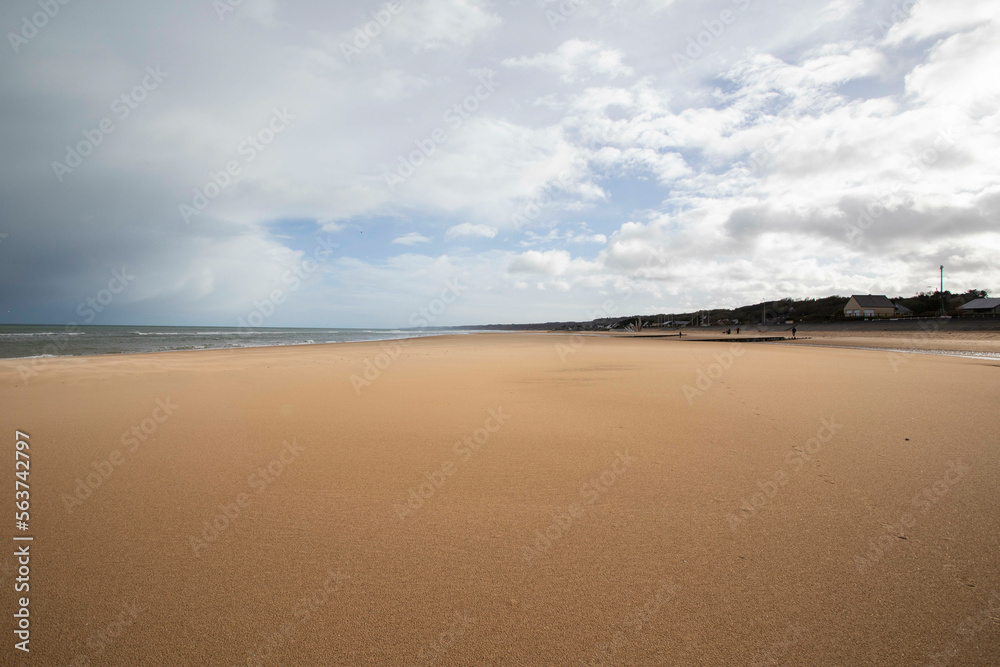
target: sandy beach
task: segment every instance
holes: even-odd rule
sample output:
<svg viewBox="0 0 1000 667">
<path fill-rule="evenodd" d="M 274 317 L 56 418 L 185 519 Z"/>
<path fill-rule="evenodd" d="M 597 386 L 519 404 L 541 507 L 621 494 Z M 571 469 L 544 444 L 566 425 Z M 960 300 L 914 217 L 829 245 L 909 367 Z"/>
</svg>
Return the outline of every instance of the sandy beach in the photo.
<svg viewBox="0 0 1000 667">
<path fill-rule="evenodd" d="M 30 435 L 32 513 L 30 535 L 31 659 L 34 664 L 373 665 L 991 665 L 1000 653 L 1000 362 L 870 350 L 602 336 L 496 333 L 393 342 L 47 359 L 36 376 L 22 379 L 16 359 L 0 361 L 0 406 L 6 452 L 13 452 L 16 429 Z M 18 559 L 9 548 L 0 565 L 7 591 L 16 583 Z M 4 503 L 12 515 L 14 456 L 10 454 Z"/>
</svg>

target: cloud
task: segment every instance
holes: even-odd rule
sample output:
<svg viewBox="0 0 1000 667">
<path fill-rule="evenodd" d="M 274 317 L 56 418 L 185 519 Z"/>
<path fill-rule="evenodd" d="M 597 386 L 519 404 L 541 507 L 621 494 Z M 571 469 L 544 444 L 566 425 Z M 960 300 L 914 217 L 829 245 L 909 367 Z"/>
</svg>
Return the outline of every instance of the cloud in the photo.
<svg viewBox="0 0 1000 667">
<path fill-rule="evenodd" d="M 585 244 L 590 243 L 603 244 L 607 243 L 607 237 L 603 234 L 576 234 L 568 236 L 568 240 L 570 243 Z"/>
<path fill-rule="evenodd" d="M 569 252 L 557 250 L 543 252 L 535 251 L 528 251 L 516 257 L 511 263 L 509 269 L 510 273 L 532 273 L 550 275 L 563 275 L 570 267 L 571 257 Z"/>
<path fill-rule="evenodd" d="M 990 0 L 923 0 L 919 2 L 901 3 L 893 8 L 893 12 L 889 19 L 894 22 L 886 37 L 886 44 L 894 45 L 955 33 L 960 33 L 972 28 L 997 22 L 996 4 Z"/>
<path fill-rule="evenodd" d="M 905 294 L 924 289 L 937 266 L 946 264 L 946 288 L 1000 290 L 1000 78 L 1000 24 L 992 0 L 866 3 L 855 0 L 806 0 L 796 3 L 727 3 L 737 18 L 684 70 L 672 60 L 720 14 L 705 3 L 631 0 L 580 4 L 552 28 L 545 12 L 560 12 L 560 3 L 489 3 L 477 0 L 410 0 L 384 26 L 372 17 L 380 7 L 246 0 L 220 22 L 209 4 L 187 0 L 162 6 L 89 0 L 97 10 L 62 13 L 0 67 L 0 201 L 0 284 L 6 285 L 4 321 L 66 321 L 112 268 L 129 265 L 140 278 L 101 321 L 233 324 L 277 287 L 321 235 L 335 235 L 333 254 L 275 315 L 274 324 L 400 325 L 448 277 L 459 274 L 477 288 L 450 316 L 463 323 L 577 318 L 619 291 L 633 294 L 632 312 L 692 309 L 770 298 L 865 290 Z M 90 138 L 105 118 L 115 125 L 60 182 L 51 167 Z M 115 113 L 111 105 L 141 86 L 149 66 L 170 73 L 160 85 Z M 209 189 L 205 208 L 185 222 L 177 208 Z M 276 107 L 295 117 L 279 135 L 267 127 Z M 9 4 L 0 8 L 6 25 L 19 26 L 24 12 Z M 407 162 L 408 176 L 393 189 L 384 178 Z M 368 28 L 349 60 L 340 46 Z M 448 241 L 448 255 L 433 253 L 435 241 Z M 498 84 L 482 95 L 487 74 Z"/>
<path fill-rule="evenodd" d="M 423 162 L 404 183 L 397 186 L 393 198 L 395 205 L 476 218 L 476 223 L 501 228 L 511 228 L 523 223 L 525 208 L 536 202 L 547 204 L 553 199 L 543 191 L 549 183 L 562 179 L 559 191 L 580 193 L 592 197 L 593 190 L 584 171 L 580 148 L 573 145 L 558 127 L 533 128 L 483 114 L 471 117 L 453 130 L 430 158 Z M 412 154 L 412 139 L 407 152 Z"/>
<path fill-rule="evenodd" d="M 391 101 L 411 96 L 427 84 L 427 80 L 422 77 L 409 74 L 399 69 L 387 69 L 380 74 L 372 89 L 373 94 L 383 100 Z"/>
<path fill-rule="evenodd" d="M 398 17 L 391 25 L 387 33 L 390 39 L 407 45 L 417 52 L 461 49 L 469 46 L 477 40 L 484 38 L 503 23 L 501 17 L 486 8 L 487 3 L 476 0 L 410 0 L 404 3 Z"/>
<path fill-rule="evenodd" d="M 338 232 L 348 228 L 345 223 L 324 219 L 317 219 L 317 225 L 325 231 L 332 232 Z"/>
<path fill-rule="evenodd" d="M 606 75 L 613 79 L 619 76 L 631 76 L 635 71 L 622 63 L 623 52 L 616 49 L 603 48 L 599 43 L 572 39 L 563 43 L 556 51 L 549 53 L 540 53 L 531 57 L 508 58 L 503 60 L 502 64 L 510 68 L 539 69 L 551 71 L 559 75 L 562 81 L 568 83 L 596 74 Z"/>
<path fill-rule="evenodd" d="M 411 232 L 393 239 L 392 243 L 402 245 L 411 246 L 422 243 L 429 243 L 431 239 L 417 232 Z"/>
<path fill-rule="evenodd" d="M 496 236 L 498 229 L 484 224 L 463 223 L 450 227 L 446 232 L 445 236 L 446 240 L 453 240 L 459 238 L 473 237 L 488 238 L 492 238 Z"/>
</svg>

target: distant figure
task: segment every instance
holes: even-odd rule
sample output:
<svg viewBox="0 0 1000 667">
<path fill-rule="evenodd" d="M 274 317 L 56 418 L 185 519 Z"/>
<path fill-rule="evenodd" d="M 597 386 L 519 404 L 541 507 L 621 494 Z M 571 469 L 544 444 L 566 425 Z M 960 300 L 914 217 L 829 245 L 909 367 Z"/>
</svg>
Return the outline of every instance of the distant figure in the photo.
<svg viewBox="0 0 1000 667">
<path fill-rule="evenodd" d="M 730 329 L 727 329 L 726 333 L 728 334 L 726 335 L 731 335 L 732 331 L 731 333 L 731 327 Z"/>
<path fill-rule="evenodd" d="M 797 331 L 796 327 L 793 326 L 792 329 L 793 339 L 795 339 L 796 335 L 796 331 Z"/>
<path fill-rule="evenodd" d="M 737 334 L 741 333 L 740 332 L 740 328 L 738 326 L 737 330 Z"/>
</svg>

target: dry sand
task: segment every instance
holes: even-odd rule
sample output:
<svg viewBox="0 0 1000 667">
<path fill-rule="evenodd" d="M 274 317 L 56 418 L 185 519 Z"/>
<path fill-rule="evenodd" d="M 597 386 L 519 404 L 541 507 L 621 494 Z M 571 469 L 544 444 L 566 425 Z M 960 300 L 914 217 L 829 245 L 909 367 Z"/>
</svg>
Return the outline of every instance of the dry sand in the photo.
<svg viewBox="0 0 1000 667">
<path fill-rule="evenodd" d="M 0 414 L 5 452 L 13 452 L 15 428 L 31 434 L 31 661 L 38 665 L 327 664 L 917 665 L 949 652 L 949 665 L 996 665 L 1000 651 L 1000 365 L 998 361 L 911 355 L 900 365 L 879 351 L 627 338 L 486 334 L 414 340 L 385 357 L 383 344 L 356 344 L 48 360 L 38 377 L 19 379 L 16 359 L 0 362 Z M 118 463 L 84 501 L 66 507 L 74 488 L 111 457 Z M 12 548 L 1 561 L 7 610 L 14 609 Z M 350 376 L 363 376 L 366 358 L 385 367 L 357 392 Z M 7 464 L 8 539 L 13 532 L 13 454 Z M 10 610 L 1 662 L 14 665 Z M 203 525 L 239 499 L 213 533 Z M 169 416 L 156 402 L 171 401 Z"/>
</svg>

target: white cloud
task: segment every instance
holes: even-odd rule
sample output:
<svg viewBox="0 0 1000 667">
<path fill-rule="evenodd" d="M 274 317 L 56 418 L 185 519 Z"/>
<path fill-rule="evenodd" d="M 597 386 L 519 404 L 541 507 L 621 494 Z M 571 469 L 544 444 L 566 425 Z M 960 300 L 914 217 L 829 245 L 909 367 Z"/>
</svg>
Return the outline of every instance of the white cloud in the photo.
<svg viewBox="0 0 1000 667">
<path fill-rule="evenodd" d="M 603 234 L 576 234 L 569 236 L 568 241 L 572 243 L 585 244 L 590 243 L 603 244 L 607 243 L 607 237 Z"/>
<path fill-rule="evenodd" d="M 535 68 L 551 71 L 559 75 L 564 82 L 569 83 L 593 74 L 602 74 L 614 78 L 620 76 L 631 76 L 635 71 L 622 63 L 623 53 L 616 49 L 604 48 L 600 43 L 571 39 L 562 44 L 557 50 L 551 53 L 541 53 L 531 57 L 508 58 L 502 61 L 506 67 L 530 69 Z"/>
<path fill-rule="evenodd" d="M 565 251 L 554 250 L 545 252 L 533 251 L 528 251 L 516 257 L 511 263 L 509 269 L 510 273 L 537 273 L 551 275 L 563 275 L 571 265 L 571 255 Z"/>
<path fill-rule="evenodd" d="M 895 23 L 885 38 L 888 44 L 893 45 L 954 33 L 962 32 L 968 29 L 997 21 L 997 10 L 995 0 L 921 0 L 917 2 L 905 2 L 894 6 L 892 15 L 888 18 Z"/>
<path fill-rule="evenodd" d="M 343 223 L 331 220 L 319 218 L 317 222 L 321 229 L 328 232 L 336 232 L 341 231 L 347 227 L 347 225 Z"/>
<path fill-rule="evenodd" d="M 829 21 L 840 20 L 856 12 L 863 4 L 863 0 L 831 0 L 821 9 L 821 13 L 824 20 Z"/>
<path fill-rule="evenodd" d="M 403 3 L 399 15 L 389 26 L 386 32 L 389 39 L 408 45 L 416 52 L 450 50 L 467 47 L 477 40 L 483 38 L 502 24 L 500 16 L 487 10 L 487 3 L 479 0 L 411 0 Z"/>
<path fill-rule="evenodd" d="M 395 200 L 399 205 L 475 217 L 492 227 L 509 228 L 522 224 L 525 209 L 535 203 L 548 206 L 552 198 L 545 193 L 545 187 L 557 188 L 559 192 L 595 197 L 600 191 L 588 182 L 580 149 L 569 142 L 558 127 L 533 128 L 485 115 L 472 117 L 453 131 L 445 143 L 402 184 L 396 189 Z"/>
<path fill-rule="evenodd" d="M 411 232 L 393 239 L 392 243 L 402 245 L 411 246 L 422 243 L 429 243 L 431 239 L 417 232 Z"/>
<path fill-rule="evenodd" d="M 446 232 L 445 236 L 446 240 L 453 240 L 457 238 L 475 237 L 486 238 L 492 238 L 496 236 L 498 230 L 494 227 L 483 224 L 475 224 L 466 222 L 450 227 Z"/>
<path fill-rule="evenodd" d="M 336 256 L 299 295 L 305 318 L 326 303 L 325 321 L 401 325 L 426 291 L 451 273 L 475 278 L 480 306 L 455 311 L 456 322 L 577 317 L 617 290 L 633 290 L 635 310 L 695 308 L 789 295 L 810 296 L 860 289 L 905 293 L 925 288 L 928 269 L 945 263 L 952 287 L 1000 290 L 1000 77 L 1000 27 L 993 0 L 921 0 L 885 34 L 878 23 L 893 7 L 850 0 L 754 3 L 683 72 L 669 57 L 719 16 L 718 8 L 695 2 L 628 0 L 584 4 L 551 30 L 544 11 L 558 11 L 559 3 L 488 3 L 484 0 L 413 0 L 349 62 L 339 47 L 378 7 L 245 0 L 222 24 L 161 13 L 153 23 L 144 3 L 117 4 L 113 13 L 67 12 L 44 45 L 0 72 L 0 126 L 9 136 L 0 182 L 6 210 L 0 283 L 16 285 L 10 306 L 44 321 L 62 321 L 62 303 L 93 279 L 92 265 L 132 262 L 146 266 L 156 285 L 135 288 L 150 317 L 208 313 L 229 322 L 280 283 L 312 223 L 337 238 Z M 50 166 L 107 115 L 112 102 L 141 82 L 145 66 L 161 62 L 170 75 L 60 184 Z M 186 225 L 176 208 L 234 159 L 242 172 Z M 295 120 L 249 162 L 237 147 L 264 129 L 275 106 L 288 108 Z M 427 143 L 437 129 L 445 134 L 402 184 L 390 190 L 382 176 Z M 503 63 L 497 90 L 469 110 L 453 111 L 480 87 L 479 73 Z M 478 240 L 450 244 L 448 256 L 424 257 L 432 240 Z M 386 224 L 410 231 L 385 238 Z"/>
<path fill-rule="evenodd" d="M 1000 23 L 991 23 L 969 31 L 953 35 L 941 41 L 934 46 L 927 61 L 913 69 L 906 77 L 907 90 L 929 106 L 961 106 L 967 110 L 978 101 L 988 102 L 995 109 L 1000 93 L 1000 77 L 996 76 L 1000 69 Z"/>
</svg>

